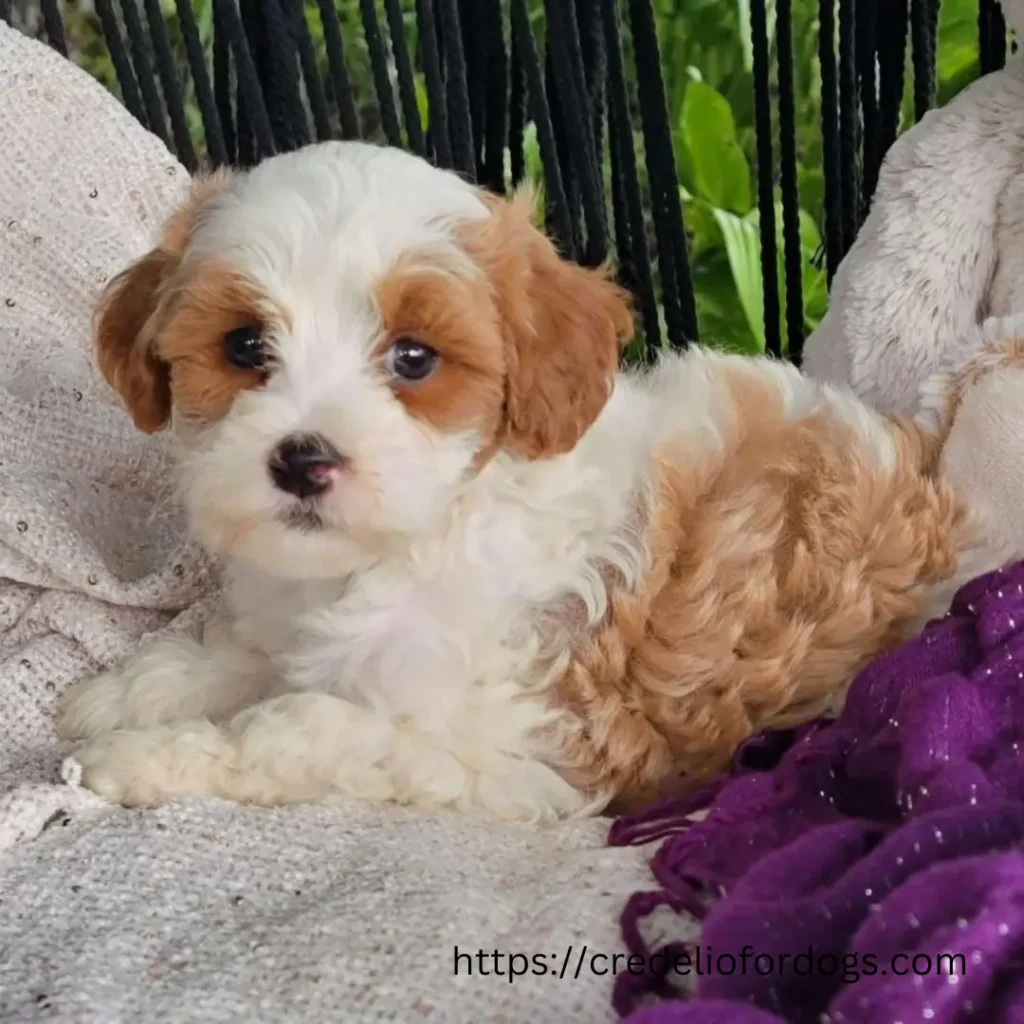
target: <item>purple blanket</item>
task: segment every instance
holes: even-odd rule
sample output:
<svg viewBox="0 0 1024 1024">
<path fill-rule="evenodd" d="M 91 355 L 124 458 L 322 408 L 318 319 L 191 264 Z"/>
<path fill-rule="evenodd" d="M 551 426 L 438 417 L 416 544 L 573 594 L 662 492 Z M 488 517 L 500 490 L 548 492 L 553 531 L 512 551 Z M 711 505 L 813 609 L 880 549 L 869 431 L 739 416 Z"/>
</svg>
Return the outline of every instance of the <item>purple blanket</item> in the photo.
<svg viewBox="0 0 1024 1024">
<path fill-rule="evenodd" d="M 878 658 L 858 674 L 839 720 L 814 724 L 793 735 L 761 737 L 743 747 L 732 775 L 687 801 L 664 804 L 615 822 L 610 841 L 617 846 L 665 838 L 651 865 L 660 890 L 633 895 L 621 920 L 636 972 L 617 978 L 616 1008 L 632 1024 L 775 1024 L 779 1021 L 894 1024 L 924 1021 L 993 1024 L 1024 1019 L 1024 562 L 973 581 L 959 592 L 948 615 L 896 650 Z M 660 960 L 641 934 L 642 919 L 660 904 L 702 917 L 701 976 L 695 979 L 698 948 L 666 947 Z M 684 1001 L 679 987 L 688 968 L 697 993 Z M 703 822 L 686 819 L 699 807 L 710 808 Z M 671 1000 L 646 1006 L 651 993 Z"/>
</svg>

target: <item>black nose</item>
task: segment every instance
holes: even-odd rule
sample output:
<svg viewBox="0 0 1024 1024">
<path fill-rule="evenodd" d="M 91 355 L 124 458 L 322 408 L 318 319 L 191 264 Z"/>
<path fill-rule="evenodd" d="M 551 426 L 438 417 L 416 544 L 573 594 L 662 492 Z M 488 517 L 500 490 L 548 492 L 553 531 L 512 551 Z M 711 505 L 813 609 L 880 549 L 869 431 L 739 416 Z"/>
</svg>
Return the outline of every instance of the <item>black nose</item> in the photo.
<svg viewBox="0 0 1024 1024">
<path fill-rule="evenodd" d="M 343 458 L 332 445 L 322 437 L 306 435 L 286 438 L 274 451 L 269 462 L 270 474 L 276 486 L 282 491 L 304 499 L 324 492 L 331 487 L 332 470 L 342 466 Z"/>
</svg>

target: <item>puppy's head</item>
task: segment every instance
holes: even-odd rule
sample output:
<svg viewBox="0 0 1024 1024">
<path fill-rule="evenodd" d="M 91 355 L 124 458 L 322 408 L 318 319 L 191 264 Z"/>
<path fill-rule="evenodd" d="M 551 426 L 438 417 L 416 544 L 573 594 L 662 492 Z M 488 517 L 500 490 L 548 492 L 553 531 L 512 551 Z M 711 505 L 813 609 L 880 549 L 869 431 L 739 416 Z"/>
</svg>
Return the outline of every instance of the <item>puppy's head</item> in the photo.
<svg viewBox="0 0 1024 1024">
<path fill-rule="evenodd" d="M 142 431 L 156 431 L 171 422 L 183 443 L 185 495 L 199 535 L 215 552 L 250 559 L 275 574 L 304 578 L 345 575 L 436 530 L 466 481 L 502 449 L 533 460 L 570 451 L 608 399 L 620 349 L 633 324 L 624 295 L 601 271 L 585 270 L 562 259 L 533 224 L 529 199 L 498 200 L 404 152 L 354 143 L 325 143 L 266 161 L 250 172 L 203 180 L 167 225 L 160 245 L 109 284 L 98 309 L 95 332 L 99 365 Z"/>
</svg>

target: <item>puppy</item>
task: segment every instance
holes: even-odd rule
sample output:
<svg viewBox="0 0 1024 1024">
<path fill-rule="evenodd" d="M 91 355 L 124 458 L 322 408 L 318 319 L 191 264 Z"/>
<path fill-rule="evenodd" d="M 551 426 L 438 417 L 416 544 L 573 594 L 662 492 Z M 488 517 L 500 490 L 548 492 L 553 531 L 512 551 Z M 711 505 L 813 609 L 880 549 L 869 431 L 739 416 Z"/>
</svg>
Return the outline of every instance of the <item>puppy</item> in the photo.
<svg viewBox="0 0 1024 1024">
<path fill-rule="evenodd" d="M 702 351 L 666 355 L 653 370 L 617 373 L 621 344 L 633 331 L 627 298 L 605 273 L 568 263 L 533 225 L 530 199 L 500 200 L 399 150 L 332 141 L 268 160 L 249 172 L 204 179 L 166 226 L 159 245 L 108 285 L 96 316 L 98 365 L 142 431 L 171 427 L 180 445 L 181 488 L 198 538 L 225 563 L 224 611 L 200 640 L 163 640 L 141 650 L 124 668 L 72 689 L 60 708 L 58 733 L 73 741 L 86 786 L 124 805 L 150 805 L 179 796 L 215 796 L 264 805 L 360 798 L 523 820 L 547 820 L 633 805 L 721 770 L 742 740 L 762 728 L 790 726 L 836 708 L 857 666 L 943 609 L 956 585 L 991 562 L 962 502 L 938 472 L 939 440 L 803 376 L 789 364 Z"/>
</svg>

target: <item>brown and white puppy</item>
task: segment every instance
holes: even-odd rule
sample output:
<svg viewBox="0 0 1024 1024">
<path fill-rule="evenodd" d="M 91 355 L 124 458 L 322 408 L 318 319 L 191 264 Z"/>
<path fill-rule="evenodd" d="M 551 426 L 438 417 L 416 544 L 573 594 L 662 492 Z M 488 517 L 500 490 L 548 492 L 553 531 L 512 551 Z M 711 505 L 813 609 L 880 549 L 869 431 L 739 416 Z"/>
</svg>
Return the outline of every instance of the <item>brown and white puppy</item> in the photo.
<svg viewBox="0 0 1024 1024">
<path fill-rule="evenodd" d="M 957 582 L 984 567 L 959 499 L 936 473 L 938 442 L 776 362 L 693 350 L 643 372 L 617 373 L 620 343 L 632 330 L 626 298 L 604 273 L 566 263 L 533 224 L 529 202 L 498 200 L 404 152 L 354 143 L 327 143 L 269 160 L 247 173 L 205 180 L 169 224 L 158 247 L 112 282 L 102 299 L 96 331 L 100 366 L 143 431 L 171 426 L 180 440 L 182 488 L 197 535 L 228 566 L 225 611 L 203 640 L 162 641 L 143 649 L 122 670 L 73 689 L 61 708 L 60 732 L 83 743 L 75 753 L 88 787 L 130 805 L 205 794 L 264 804 L 354 797 L 468 811 L 510 819 L 550 819 L 648 799 L 678 778 L 690 784 L 719 769 L 752 731 L 803 721 L 836 705 L 855 668 L 943 606 Z"/>
</svg>

